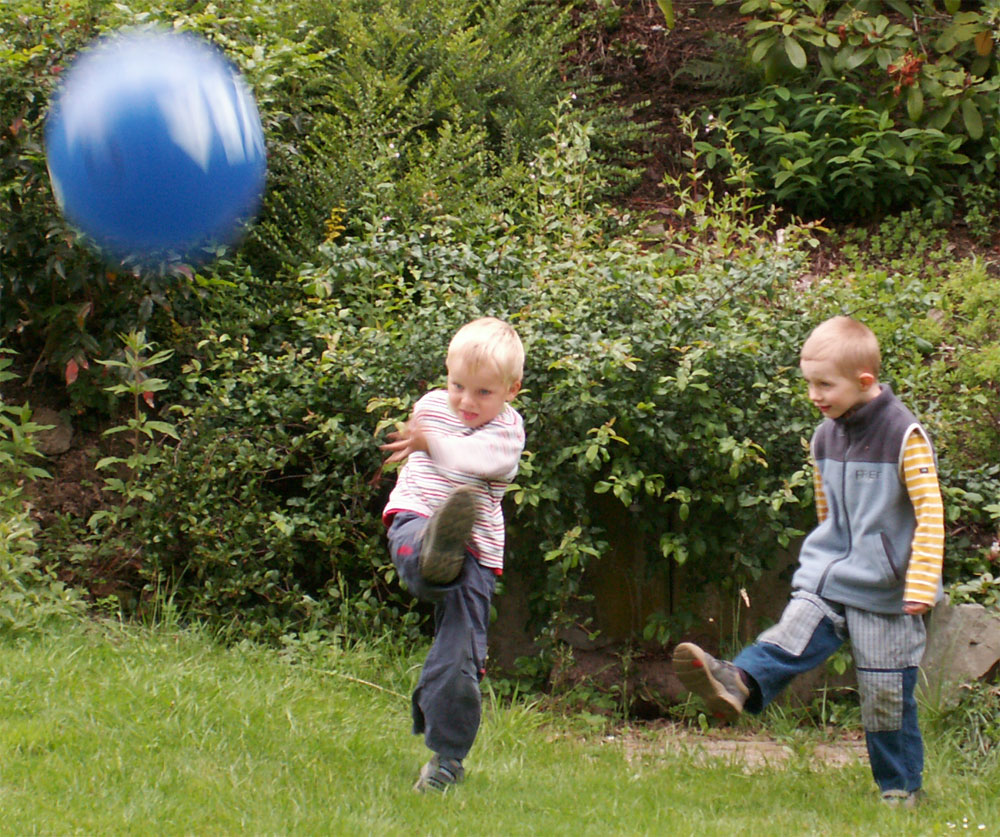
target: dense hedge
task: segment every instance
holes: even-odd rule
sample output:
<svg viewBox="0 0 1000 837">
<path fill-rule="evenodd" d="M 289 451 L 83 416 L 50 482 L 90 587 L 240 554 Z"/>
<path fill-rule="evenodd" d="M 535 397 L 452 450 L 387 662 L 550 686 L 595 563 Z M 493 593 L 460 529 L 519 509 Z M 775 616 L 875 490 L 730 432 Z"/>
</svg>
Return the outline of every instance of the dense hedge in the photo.
<svg viewBox="0 0 1000 837">
<path fill-rule="evenodd" d="M 808 230 L 760 218 L 748 171 L 729 135 L 730 193 L 717 198 L 702 166 L 713 149 L 696 140 L 687 174 L 674 182 L 678 228 L 669 235 L 640 237 L 635 221 L 600 205 L 616 174 L 603 150 L 618 140 L 593 98 L 562 96 L 554 59 L 565 22 L 557 15 L 542 29 L 550 43 L 528 43 L 520 27 L 552 7 L 522 3 L 381 5 L 351 5 L 193 4 L 184 14 L 156 12 L 225 42 L 253 80 L 268 127 L 273 177 L 265 212 L 241 250 L 195 273 L 181 269 L 157 277 L 108 271 L 61 225 L 45 186 L 38 138 L 43 98 L 61 60 L 91 32 L 136 18 L 129 8 L 99 2 L 59 7 L 76 22 L 64 39 L 38 6 L 25 30 L 11 28 L 16 16 L 3 6 L 3 79 L 30 68 L 3 91 L 3 200 L 20 221 L 0 230 L 0 253 L 15 266 L 4 274 L 4 334 L 62 369 L 69 358 L 116 358 L 111 331 L 146 322 L 148 337 L 175 351 L 155 372 L 164 379 L 156 409 L 144 407 L 137 375 L 117 387 L 131 395 L 132 428 L 176 425 L 177 440 L 151 432 L 152 450 L 115 459 L 110 484 L 127 505 L 86 521 L 65 520 L 38 536 L 47 563 L 84 578 L 124 557 L 137 574 L 137 604 L 170 600 L 186 613 L 258 638 L 319 628 L 353 634 L 399 625 L 416 630 L 421 620 L 394 583 L 378 518 L 393 476 L 382 473 L 377 442 L 423 392 L 442 381 L 444 348 L 455 329 L 472 317 L 490 313 L 513 321 L 529 350 L 525 386 L 518 400 L 530 438 L 517 483 L 509 493 L 510 567 L 530 581 L 534 626 L 544 633 L 577 608 L 588 568 L 624 536 L 641 545 L 654 575 L 684 562 L 693 581 L 732 592 L 758 575 L 810 520 L 804 444 L 816 422 L 796 372 L 799 346 L 813 324 L 834 313 L 855 313 L 870 322 L 884 343 L 887 377 L 904 391 L 939 443 L 951 526 L 948 580 L 985 576 L 1000 479 L 986 462 L 999 443 L 996 343 L 994 276 L 985 264 L 958 260 L 916 215 L 840 242 L 843 270 L 822 278 L 806 273 Z M 80 376 L 77 405 L 109 397 L 106 378 Z M 655 619 L 666 631 L 701 591 L 694 583 L 691 597 Z M 17 437 L 28 417 L 20 415 L 0 450 L 27 456 Z M 614 530 L 601 512 L 616 502 L 629 531 Z M 483 50 L 479 36 L 506 48 Z"/>
<path fill-rule="evenodd" d="M 740 149 L 751 157 L 758 184 L 774 201 L 804 216 L 853 221 L 918 207 L 940 221 L 995 212 L 1000 181 L 1000 131 L 996 103 L 1000 74 L 996 45 L 996 10 L 991 5 L 921 0 L 743 0 L 739 7 L 745 35 L 736 46 L 724 40 L 715 60 L 693 62 L 694 76 L 742 90 L 743 95 L 709 107 L 706 114 L 731 124 Z M 710 134 L 706 142 L 717 145 L 719 137 Z M 743 63 L 733 58 L 743 52 Z"/>
<path fill-rule="evenodd" d="M 800 501 L 809 493 L 800 447 L 812 421 L 795 379 L 798 345 L 813 322 L 812 301 L 791 293 L 798 257 L 793 250 L 759 244 L 719 265 L 639 246 L 615 220 L 580 212 L 591 183 L 585 132 L 569 117 L 535 165 L 549 172 L 546 201 L 532 228 L 480 227 L 449 221 L 402 234 L 390 229 L 324 246 L 300 275 L 302 293 L 288 341 L 278 352 L 253 351 L 235 335 L 215 335 L 184 373 L 185 400 L 196 405 L 185 417 L 171 466 L 152 475 L 147 486 L 154 495 L 133 532 L 143 545 L 151 578 L 202 615 L 238 619 L 255 632 L 306 626 L 319 613 L 355 627 L 399 613 L 378 519 L 391 478 L 379 479 L 378 430 L 406 417 L 413 400 L 443 379 L 443 352 L 452 332 L 471 317 L 492 313 L 513 321 L 527 346 L 528 369 L 519 402 L 530 440 L 518 483 L 510 494 L 510 564 L 532 580 L 537 625 L 544 626 L 572 604 L 588 562 L 603 555 L 611 537 L 595 515 L 595 494 L 608 493 L 619 500 L 651 547 L 654 568 L 689 561 L 707 582 L 740 581 L 755 576 L 796 532 Z"/>
<path fill-rule="evenodd" d="M 5 222 L 0 226 L 0 298 L 0 337 L 60 378 L 71 363 L 80 370 L 77 384 L 66 393 L 83 409 L 105 406 L 93 359 L 111 356 L 119 333 L 143 326 L 152 338 L 174 341 L 177 332 L 209 314 L 216 301 L 206 283 L 239 279 L 247 269 L 257 278 L 248 291 L 267 300 L 266 286 L 295 276 L 301 263 L 327 238 L 357 235 L 389 222 L 401 228 L 443 215 L 478 221 L 518 207 L 511 199 L 531 177 L 527 164 L 550 127 L 551 109 L 573 83 L 583 93 L 587 85 L 562 69 L 562 50 L 573 33 L 568 17 L 558 4 L 528 0 L 489 0 L 471 5 L 454 0 L 371 4 L 362 0 L 333 4 L 291 0 L 278 4 L 247 0 L 169 4 L 146 0 L 125 5 L 106 0 L 64 3 L 21 0 L 0 6 L 0 199 Z M 154 23 L 198 32 L 218 44 L 243 71 L 256 96 L 265 128 L 269 172 L 262 211 L 232 262 L 214 262 L 207 278 L 174 261 L 141 273 L 128 265 L 105 265 L 58 214 L 47 178 L 42 137 L 46 107 L 67 63 L 96 36 L 125 26 Z M 578 103 L 602 125 L 601 144 L 610 155 L 601 165 L 622 185 L 631 180 L 610 156 L 621 157 L 634 128 L 594 95 L 580 96 Z"/>
<path fill-rule="evenodd" d="M 695 585 L 675 613 L 656 616 L 668 627 L 708 589 L 736 591 L 774 561 L 778 549 L 811 522 L 804 446 L 816 422 L 797 372 L 798 348 L 813 324 L 837 312 L 854 313 L 872 324 L 883 343 L 887 379 L 905 393 L 939 444 L 951 525 L 973 536 L 950 543 L 947 570 L 950 582 L 980 571 L 998 477 L 975 467 L 997 439 L 995 384 L 983 376 L 996 334 L 964 313 L 993 283 L 987 272 L 954 262 L 941 236 L 912 216 L 844 242 L 843 274 L 803 285 L 803 237 L 790 227 L 780 235 L 708 204 L 705 239 L 718 242 L 688 249 L 642 246 L 616 217 L 583 212 L 589 180 L 585 133 L 572 118 L 559 118 L 561 129 L 535 163 L 549 173 L 546 202 L 531 227 L 477 226 L 449 221 L 401 233 L 391 229 L 320 247 L 314 263 L 302 268 L 285 344 L 272 352 L 254 351 L 235 335 L 214 335 L 183 376 L 188 412 L 172 466 L 150 476 L 154 497 L 134 530 L 145 549 L 149 576 L 203 616 L 237 620 L 256 633 L 334 620 L 344 630 L 364 630 L 403 613 L 384 548 L 379 514 L 392 478 L 380 473 L 379 433 L 405 417 L 415 398 L 443 380 L 443 354 L 451 333 L 469 318 L 490 313 L 510 319 L 520 331 L 529 355 L 524 389 L 518 399 L 530 438 L 519 478 L 509 495 L 510 567 L 529 580 L 536 629 L 543 630 L 575 610 L 588 565 L 606 554 L 611 540 L 643 543 L 651 573 L 667 573 L 672 562 L 686 563 Z M 597 500 L 602 493 L 617 498 L 629 519 L 629 532 L 609 531 Z"/>
</svg>

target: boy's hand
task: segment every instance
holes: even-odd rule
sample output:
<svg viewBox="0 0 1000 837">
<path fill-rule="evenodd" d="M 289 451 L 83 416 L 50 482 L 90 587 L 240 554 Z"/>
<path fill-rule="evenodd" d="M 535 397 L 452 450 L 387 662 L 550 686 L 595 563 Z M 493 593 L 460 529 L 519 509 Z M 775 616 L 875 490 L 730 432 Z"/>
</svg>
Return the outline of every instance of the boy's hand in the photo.
<svg viewBox="0 0 1000 837">
<path fill-rule="evenodd" d="M 398 430 L 387 435 L 391 442 L 380 446 L 381 450 L 390 452 L 390 456 L 385 460 L 385 464 L 405 460 L 412 452 L 421 451 L 427 452 L 428 448 L 426 437 L 417 419 L 411 418 L 406 424 L 400 425 Z"/>
<path fill-rule="evenodd" d="M 908 601 L 903 604 L 904 613 L 911 615 L 922 615 L 930 609 L 930 606 L 924 603 L 910 602 Z"/>
</svg>

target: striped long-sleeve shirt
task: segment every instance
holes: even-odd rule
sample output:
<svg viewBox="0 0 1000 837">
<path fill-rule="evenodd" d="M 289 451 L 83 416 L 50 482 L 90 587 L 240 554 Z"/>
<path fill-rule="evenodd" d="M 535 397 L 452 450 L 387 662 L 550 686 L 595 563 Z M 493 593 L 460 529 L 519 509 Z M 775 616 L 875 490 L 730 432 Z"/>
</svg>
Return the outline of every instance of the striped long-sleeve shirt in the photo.
<svg viewBox="0 0 1000 837">
<path fill-rule="evenodd" d="M 459 485 L 471 485 L 476 489 L 477 515 L 469 548 L 482 565 L 500 571 L 503 566 L 505 531 L 501 501 L 509 484 L 516 476 L 525 442 L 523 421 L 519 413 L 508 405 L 491 421 L 477 428 L 467 428 L 449 407 L 446 390 L 434 390 L 423 396 L 415 405 L 413 414 L 427 438 L 429 451 L 412 453 L 399 472 L 396 483 L 383 512 L 383 519 L 388 524 L 395 513 L 406 511 L 429 517 Z"/>
<path fill-rule="evenodd" d="M 916 517 L 916 528 L 913 536 L 903 595 L 904 601 L 934 605 L 941 576 L 944 545 L 944 514 L 934 454 L 929 443 L 922 433 L 913 428 L 905 442 L 899 466 L 899 476 L 904 483 Z M 813 469 L 816 512 L 821 523 L 828 517 L 828 507 L 819 469 Z"/>
</svg>

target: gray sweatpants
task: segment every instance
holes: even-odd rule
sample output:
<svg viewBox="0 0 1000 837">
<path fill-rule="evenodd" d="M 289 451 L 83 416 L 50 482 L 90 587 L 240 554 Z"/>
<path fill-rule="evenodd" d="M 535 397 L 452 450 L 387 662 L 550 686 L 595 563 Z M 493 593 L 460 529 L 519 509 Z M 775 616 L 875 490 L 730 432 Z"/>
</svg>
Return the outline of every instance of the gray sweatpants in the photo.
<svg viewBox="0 0 1000 837">
<path fill-rule="evenodd" d="M 419 571 L 419 559 L 427 518 L 411 513 L 397 513 L 388 530 L 390 554 L 401 579 L 410 593 L 418 598 L 435 604 L 435 636 L 412 698 L 413 733 L 423 734 L 427 748 L 444 757 L 463 759 L 471 748 L 477 734 L 481 717 L 480 682 L 484 674 L 487 649 L 487 630 L 496 577 L 492 570 L 482 567 L 469 552 L 462 570 L 454 582 L 441 586 L 426 583 Z"/>
</svg>

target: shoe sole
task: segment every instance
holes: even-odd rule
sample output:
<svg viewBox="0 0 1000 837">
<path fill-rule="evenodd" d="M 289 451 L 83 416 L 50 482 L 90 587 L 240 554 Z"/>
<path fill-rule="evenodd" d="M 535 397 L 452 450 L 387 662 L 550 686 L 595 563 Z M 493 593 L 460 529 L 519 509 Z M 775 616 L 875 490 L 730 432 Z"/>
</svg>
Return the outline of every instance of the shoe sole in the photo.
<svg viewBox="0 0 1000 837">
<path fill-rule="evenodd" d="M 476 508 L 473 487 L 464 486 L 456 489 L 430 519 L 424 537 L 424 547 L 420 560 L 420 572 L 424 579 L 433 584 L 447 584 L 454 580 L 460 572 L 464 563 L 466 547 L 475 520 Z"/>
<path fill-rule="evenodd" d="M 709 655 L 693 643 L 681 643 L 676 648 L 673 655 L 673 670 L 687 690 L 701 697 L 705 702 L 712 716 L 721 721 L 732 722 L 742 714 L 742 707 L 732 699 L 728 690 L 711 674 L 709 666 Z"/>
</svg>

